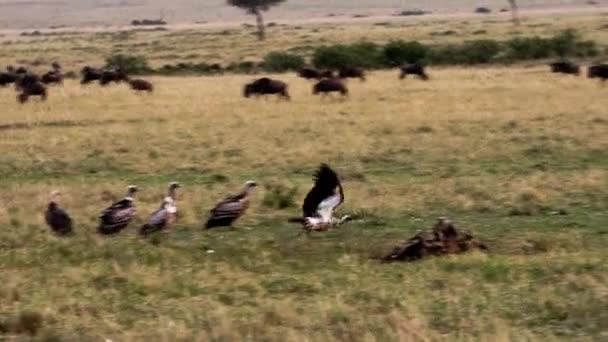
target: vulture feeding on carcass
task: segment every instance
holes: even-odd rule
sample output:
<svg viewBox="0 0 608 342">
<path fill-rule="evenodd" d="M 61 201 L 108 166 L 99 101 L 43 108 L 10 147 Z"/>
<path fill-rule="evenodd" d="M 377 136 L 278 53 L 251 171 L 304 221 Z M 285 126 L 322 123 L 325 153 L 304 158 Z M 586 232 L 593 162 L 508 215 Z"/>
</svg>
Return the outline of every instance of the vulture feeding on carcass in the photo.
<svg viewBox="0 0 608 342">
<path fill-rule="evenodd" d="M 321 164 L 314 176 L 314 185 L 305 198 L 303 205 L 303 217 L 288 220 L 292 222 L 302 223 L 305 228 L 310 231 L 324 231 L 336 226 L 338 226 L 350 220 L 350 216 L 345 216 L 339 219 L 334 216 L 334 212 L 344 201 L 344 191 L 337 174 L 326 164 Z"/>
</svg>

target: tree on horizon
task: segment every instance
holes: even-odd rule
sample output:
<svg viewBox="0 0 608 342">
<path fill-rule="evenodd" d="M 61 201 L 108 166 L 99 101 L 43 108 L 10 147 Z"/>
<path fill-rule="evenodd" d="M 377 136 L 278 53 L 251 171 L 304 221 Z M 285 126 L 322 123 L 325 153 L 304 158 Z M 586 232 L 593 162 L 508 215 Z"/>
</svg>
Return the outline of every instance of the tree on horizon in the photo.
<svg viewBox="0 0 608 342">
<path fill-rule="evenodd" d="M 235 7 L 241 8 L 247 11 L 247 13 L 255 16 L 257 25 L 257 35 L 259 40 L 261 41 L 265 39 L 265 26 L 263 17 L 262 12 L 267 11 L 273 6 L 275 6 L 287 0 L 227 0 L 228 4 Z"/>
</svg>

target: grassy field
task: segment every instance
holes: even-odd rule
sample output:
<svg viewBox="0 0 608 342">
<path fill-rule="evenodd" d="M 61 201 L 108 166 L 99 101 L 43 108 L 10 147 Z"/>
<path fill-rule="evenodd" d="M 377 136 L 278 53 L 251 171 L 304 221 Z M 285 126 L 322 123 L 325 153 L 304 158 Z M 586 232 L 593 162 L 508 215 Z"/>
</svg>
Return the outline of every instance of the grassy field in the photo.
<svg viewBox="0 0 608 342">
<path fill-rule="evenodd" d="M 504 40 L 515 37 L 527 37 L 534 36 L 551 37 L 561 30 L 576 29 L 584 39 L 595 40 L 603 48 L 608 45 L 608 32 L 605 16 L 600 13 L 595 14 L 564 16 L 547 16 L 527 18 L 521 27 L 514 27 L 507 16 L 452 19 L 409 18 L 402 21 L 383 21 L 359 23 L 294 25 L 279 25 L 268 28 L 268 39 L 261 44 L 254 37 L 255 29 L 248 27 L 235 27 L 219 29 L 173 29 L 166 31 L 119 31 L 99 32 L 69 31 L 52 31 L 33 36 L 10 34 L 0 35 L 0 66 L 11 64 L 22 64 L 46 72 L 53 61 L 60 61 L 67 70 L 78 70 L 85 65 L 103 65 L 105 58 L 116 53 L 145 56 L 154 68 L 166 64 L 207 62 L 226 65 L 233 62 L 250 61 L 259 61 L 270 51 L 287 51 L 308 57 L 317 46 L 365 41 L 383 44 L 394 39 L 413 40 L 431 44 L 461 43 L 466 40 L 481 39 L 493 39 Z M 30 35 L 34 30 L 26 30 Z"/>
<path fill-rule="evenodd" d="M 292 75 L 276 76 L 289 82 L 293 101 L 245 100 L 239 93 L 248 76 L 184 78 L 152 78 L 157 90 L 153 96 L 134 95 L 124 85 L 102 88 L 69 82 L 63 87 L 52 89 L 48 102 L 17 106 L 12 89 L 0 89 L 0 228 L 0 340 L 25 339 L 34 329 L 38 340 L 277 340 L 376 340 L 587 341 L 608 339 L 608 153 L 607 89 L 585 78 L 551 76 L 544 67 L 433 68 L 430 82 L 398 81 L 396 71 L 373 72 L 368 82 L 350 81 L 351 97 L 347 100 L 321 100 L 310 95 L 311 84 Z M 372 258 L 390 250 L 394 244 L 431 225 L 444 214 L 471 230 L 491 247 L 489 253 L 436 258 L 410 264 L 381 265 Z M 341 213 L 356 213 L 360 219 L 334 231 L 302 237 L 285 219 L 299 213 L 299 204 L 311 184 L 310 174 L 320 162 L 328 162 L 341 173 L 347 199 Z M 248 214 L 231 230 L 202 231 L 206 211 L 227 193 L 234 192 L 249 178 L 261 183 Z M 95 234 L 97 213 L 124 192 L 127 183 L 140 185 L 138 222 L 118 236 L 106 239 Z M 175 180 L 185 185 L 179 196 L 180 221 L 173 231 L 146 240 L 136 237 L 136 227 L 159 203 L 168 182 Z M 42 213 L 51 189 L 64 191 L 63 204 L 77 221 L 75 237 L 57 238 L 44 227 Z M 272 206 L 277 186 L 290 206 L 282 210 Z"/>
</svg>

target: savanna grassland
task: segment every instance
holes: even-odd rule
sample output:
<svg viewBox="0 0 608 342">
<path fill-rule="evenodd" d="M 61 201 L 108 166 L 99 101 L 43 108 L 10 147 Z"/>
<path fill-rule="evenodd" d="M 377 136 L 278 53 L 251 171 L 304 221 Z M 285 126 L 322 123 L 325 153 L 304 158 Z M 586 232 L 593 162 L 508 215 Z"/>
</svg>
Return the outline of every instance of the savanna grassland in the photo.
<svg viewBox="0 0 608 342">
<path fill-rule="evenodd" d="M 607 88 L 585 78 L 549 74 L 545 66 L 467 67 L 431 68 L 429 82 L 398 80 L 396 71 L 372 71 L 367 82 L 350 81 L 351 96 L 346 100 L 314 98 L 309 83 L 292 75 L 270 75 L 288 81 L 293 101 L 243 99 L 240 87 L 253 76 L 229 75 L 210 77 L 149 77 L 156 87 L 154 95 L 135 95 L 124 85 L 84 87 L 71 80 L 50 90 L 49 101 L 17 105 L 13 88 L 0 89 L 0 283 L 0 339 L 13 340 L 230 340 L 466 341 L 577 340 L 598 341 L 608 338 L 608 153 Z M 438 216 L 448 216 L 490 245 L 490 252 L 431 259 L 409 264 L 381 264 L 373 258 L 390 250 L 395 243 L 433 225 Z M 355 214 L 357 220 L 331 232 L 303 235 L 285 220 L 299 213 L 300 202 L 311 186 L 311 174 L 321 161 L 330 163 L 341 175 L 347 198 L 339 213 Z M 249 213 L 232 229 L 202 230 L 203 218 L 216 201 L 240 188 L 248 178 L 259 182 Z M 94 232 L 99 211 L 124 194 L 127 183 L 140 185 L 137 222 L 116 237 L 100 237 Z M 143 240 L 135 235 L 138 225 L 157 207 L 170 180 L 184 184 L 179 196 L 180 221 L 172 231 Z M 76 220 L 75 237 L 57 238 L 44 227 L 42 215 L 51 189 L 64 192 L 62 204 Z M 234 44 L 222 37 L 222 56 L 253 56 L 240 34 Z M 71 67 L 92 55 L 70 54 L 67 49 L 55 53 Z M 86 46 L 111 52 L 107 41 L 91 41 Z M 11 58 L 26 59 L 35 56 L 16 49 Z M 3 45 L 3 64 L 14 45 Z M 131 35 L 169 35 L 173 33 L 145 32 Z M 328 39 L 328 33 L 319 31 L 318 39 Z"/>
</svg>

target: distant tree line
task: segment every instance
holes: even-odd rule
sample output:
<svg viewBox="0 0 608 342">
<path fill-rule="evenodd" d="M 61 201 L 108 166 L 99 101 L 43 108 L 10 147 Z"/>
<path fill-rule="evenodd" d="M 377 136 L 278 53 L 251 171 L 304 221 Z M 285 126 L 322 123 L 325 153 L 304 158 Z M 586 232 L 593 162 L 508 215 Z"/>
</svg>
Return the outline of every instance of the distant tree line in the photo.
<svg viewBox="0 0 608 342">
<path fill-rule="evenodd" d="M 107 60 L 107 66 L 119 66 L 130 73 L 135 74 L 186 75 L 189 74 L 215 74 L 224 72 L 239 73 L 250 73 L 259 71 L 272 72 L 284 72 L 299 69 L 308 64 L 325 69 L 334 69 L 344 66 L 358 66 L 370 69 L 390 68 L 407 63 L 421 63 L 427 65 L 473 65 L 497 63 L 505 64 L 523 61 L 563 58 L 587 58 L 599 56 L 603 51 L 595 41 L 583 40 L 575 30 L 567 30 L 550 37 L 518 37 L 503 41 L 488 39 L 472 40 L 457 44 L 431 45 L 413 41 L 394 40 L 382 45 L 371 42 L 359 42 L 351 44 L 341 44 L 320 46 L 314 49 L 311 55 L 306 56 L 288 51 L 277 51 L 268 53 L 261 62 L 243 61 L 222 66 L 216 63 L 184 63 L 168 64 L 156 69 L 150 67 L 145 57 L 120 54 L 112 56 Z M 303 51 L 296 47 L 291 50 Z"/>
</svg>

